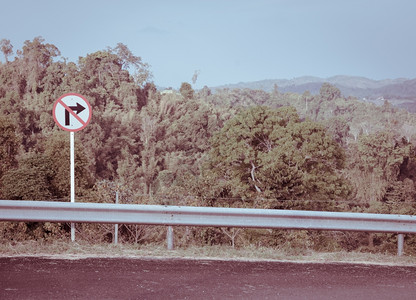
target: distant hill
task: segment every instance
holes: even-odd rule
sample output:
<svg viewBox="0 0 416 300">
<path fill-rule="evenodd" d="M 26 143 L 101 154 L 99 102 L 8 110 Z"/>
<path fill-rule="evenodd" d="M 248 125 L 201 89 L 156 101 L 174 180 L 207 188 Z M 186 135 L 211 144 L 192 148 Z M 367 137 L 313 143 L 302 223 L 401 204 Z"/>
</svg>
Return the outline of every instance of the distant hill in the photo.
<svg viewBox="0 0 416 300">
<path fill-rule="evenodd" d="M 409 111 L 416 112 L 416 79 L 409 79 L 403 78 L 379 80 L 374 80 L 363 77 L 337 75 L 333 77 L 323 78 L 307 76 L 290 79 L 280 79 L 264 80 L 252 82 L 243 82 L 214 87 L 210 88 L 213 90 L 226 88 L 233 89 L 245 89 L 243 88 L 262 90 L 270 92 L 274 89 L 275 85 L 277 85 L 279 92 L 285 93 L 290 92 L 303 94 L 307 90 L 312 94 L 318 94 L 323 83 L 327 82 L 332 84 L 341 90 L 343 96 L 347 97 L 351 96 L 365 101 L 369 101 L 378 104 L 382 104 L 385 99 L 394 105 L 408 109 Z"/>
</svg>

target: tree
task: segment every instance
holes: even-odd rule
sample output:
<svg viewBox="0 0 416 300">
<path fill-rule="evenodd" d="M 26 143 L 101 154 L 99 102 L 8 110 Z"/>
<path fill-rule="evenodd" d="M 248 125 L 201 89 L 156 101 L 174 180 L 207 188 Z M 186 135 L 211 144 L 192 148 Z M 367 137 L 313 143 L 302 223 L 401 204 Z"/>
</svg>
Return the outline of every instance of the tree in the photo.
<svg viewBox="0 0 416 300">
<path fill-rule="evenodd" d="M 332 134 L 333 139 L 342 146 L 345 147 L 346 145 L 347 138 L 349 134 L 350 130 L 350 128 L 345 120 L 341 117 L 334 117 L 330 119 L 328 119 L 325 123 L 325 125 L 327 129 L 329 134 Z"/>
<path fill-rule="evenodd" d="M 28 155 L 25 159 L 21 160 L 17 169 L 13 169 L 6 172 L 2 179 L 3 189 L 3 197 L 12 200 L 48 200 L 52 198 L 53 192 L 50 183 L 54 176 L 54 172 L 49 157 L 42 154 L 34 153 Z"/>
<path fill-rule="evenodd" d="M 307 115 L 308 111 L 308 103 L 313 100 L 313 97 L 309 91 L 305 91 L 302 95 L 303 100 L 304 98 L 305 106 L 305 115 Z"/>
<path fill-rule="evenodd" d="M 149 65 L 143 62 L 141 57 L 133 55 L 133 53 L 129 50 L 127 46 L 119 42 L 115 48 L 109 48 L 109 52 L 116 54 L 120 58 L 122 63 L 123 69 L 132 71 L 134 79 L 136 84 L 143 88 L 148 81 L 153 77 L 149 69 Z"/>
<path fill-rule="evenodd" d="M 200 162 L 204 154 L 210 147 L 209 140 L 212 135 L 222 124 L 222 120 L 217 111 L 201 100 L 187 99 L 175 94 L 167 94 L 160 97 L 153 97 L 140 113 L 141 126 L 140 131 L 140 176 L 143 186 L 142 190 L 147 193 L 151 191 L 158 192 L 166 191 L 176 186 L 188 175 L 195 176 L 199 174 Z"/>
<path fill-rule="evenodd" d="M 8 62 L 8 58 L 13 52 L 13 47 L 10 42 L 10 40 L 6 39 L 2 39 L 1 41 L 0 39 L 0 44 L 1 50 L 5 58 L 6 63 Z"/>
<path fill-rule="evenodd" d="M 22 49 L 19 59 L 22 62 L 21 67 L 25 70 L 27 81 L 27 87 L 26 85 L 27 92 L 31 93 L 34 96 L 42 90 L 42 79 L 45 75 L 49 66 L 53 63 L 53 58 L 61 54 L 57 47 L 52 44 L 45 44 L 44 42 L 45 40 L 41 37 L 36 37 L 32 41 L 26 40 Z"/>
<path fill-rule="evenodd" d="M 396 139 L 390 132 L 378 132 L 378 133 L 360 136 L 357 145 L 351 145 L 350 150 L 350 167 L 348 172 L 351 182 L 355 185 L 356 197 L 360 202 L 367 203 L 380 201 L 384 197 L 389 186 L 394 185 L 399 178 L 400 173 L 406 169 L 406 165 L 413 155 L 413 146 L 404 139 Z"/>
<path fill-rule="evenodd" d="M 139 154 L 138 145 L 140 141 L 140 122 L 139 111 L 147 102 L 148 95 L 153 91 L 152 85 L 147 83 L 142 90 L 128 71 L 132 68 L 134 69 L 142 63 L 140 59 L 136 57 L 121 43 L 116 48 L 105 51 L 99 51 L 80 58 L 78 66 L 69 64 L 67 69 L 72 79 L 65 79 L 65 84 L 72 90 L 80 93 L 87 97 L 94 109 L 94 122 L 79 134 L 82 143 L 86 146 L 86 154 L 94 167 L 96 179 L 116 180 L 117 176 L 129 176 L 135 173 L 131 170 L 127 170 L 126 162 L 136 161 Z M 147 79 L 146 70 L 140 69 L 143 74 Z M 128 181 L 132 180 L 124 178 Z"/>
<path fill-rule="evenodd" d="M 24 154 L 24 157 L 20 160 L 17 168 L 8 170 L 3 177 L 3 196 L 10 199 L 23 200 L 32 200 L 69 199 L 70 189 L 70 158 L 69 139 L 66 132 L 54 132 L 45 142 L 42 146 L 42 152 L 31 152 Z M 91 188 L 93 184 L 89 169 L 88 161 L 84 155 L 82 147 L 76 144 L 75 155 L 75 172 L 76 176 L 75 181 L 77 195 L 83 195 L 87 189 Z"/>
<path fill-rule="evenodd" d="M 12 121 L 7 118 L 0 116 L 0 159 L 1 163 L 0 166 L 0 178 L 10 169 L 16 166 L 17 164 L 16 156 L 18 152 L 20 141 L 16 133 L 16 126 L 12 122 Z"/>
<path fill-rule="evenodd" d="M 343 167 L 344 159 L 344 153 L 338 144 L 326 134 L 325 129 L 317 123 L 309 122 L 301 122 L 295 110 L 289 107 L 283 107 L 275 110 L 258 106 L 242 111 L 224 125 L 224 127 L 212 138 L 212 148 L 209 154 L 208 168 L 217 173 L 217 180 L 230 182 L 231 196 L 248 197 L 253 197 L 257 194 L 266 197 L 273 197 L 279 199 L 298 199 L 302 197 L 333 199 L 344 196 L 348 193 L 348 187 L 336 171 Z"/>
<path fill-rule="evenodd" d="M 202 99 L 206 100 L 206 98 L 212 95 L 212 93 L 210 89 L 205 85 L 198 93 L 198 98 L 202 98 Z"/>
<path fill-rule="evenodd" d="M 181 182 L 187 175 L 192 176 L 198 176 L 200 172 L 200 165 L 203 157 L 210 147 L 209 141 L 213 133 L 219 129 L 223 123 L 222 119 L 217 110 L 210 107 L 203 101 L 191 99 L 187 100 L 179 98 L 178 101 L 173 105 L 170 114 L 165 114 L 166 119 L 161 122 L 165 127 L 165 136 L 159 142 L 159 146 L 161 150 L 160 154 L 163 158 L 163 168 L 166 172 L 163 174 L 165 183 L 161 182 L 166 187 L 172 186 Z M 165 101 L 167 97 L 163 97 L 161 102 L 167 104 Z M 172 179 L 171 182 L 165 180 L 168 178 Z"/>
<path fill-rule="evenodd" d="M 415 202 L 416 191 L 414 181 L 409 178 L 405 178 L 403 181 L 399 180 L 389 186 L 386 190 L 386 192 L 382 200 L 384 204 L 384 209 L 383 213 L 388 213 L 401 214 L 414 215 L 416 207 Z"/>
<path fill-rule="evenodd" d="M 182 96 L 186 99 L 192 99 L 194 96 L 194 91 L 189 83 L 185 82 L 184 81 L 181 85 L 180 90 L 179 90 Z"/>
<path fill-rule="evenodd" d="M 320 95 L 323 101 L 331 101 L 333 100 L 341 97 L 341 91 L 336 87 L 330 84 L 325 82 L 326 83 L 323 83 L 320 89 Z"/>
<path fill-rule="evenodd" d="M 140 112 L 141 126 L 139 132 L 140 142 L 140 165 L 138 169 L 138 175 L 141 187 L 144 194 L 151 194 L 153 191 L 153 184 L 157 176 L 160 169 L 162 159 L 158 145 L 158 141 L 161 140 L 164 130 L 162 122 L 162 117 L 168 113 L 170 109 L 168 105 L 161 105 L 161 101 L 157 93 L 151 95 L 152 96 L 148 104 Z"/>
<path fill-rule="evenodd" d="M 70 194 L 70 146 L 68 133 L 62 131 L 56 132 L 55 130 L 44 143 L 44 155 L 49 159 L 51 170 L 53 170 L 53 176 L 50 180 L 50 188 L 52 195 L 56 198 L 68 198 Z M 83 146 L 78 141 L 75 145 L 74 153 L 75 188 L 77 195 L 81 195 L 85 194 L 86 190 L 92 187 L 93 185 L 90 163 L 85 154 Z"/>
</svg>

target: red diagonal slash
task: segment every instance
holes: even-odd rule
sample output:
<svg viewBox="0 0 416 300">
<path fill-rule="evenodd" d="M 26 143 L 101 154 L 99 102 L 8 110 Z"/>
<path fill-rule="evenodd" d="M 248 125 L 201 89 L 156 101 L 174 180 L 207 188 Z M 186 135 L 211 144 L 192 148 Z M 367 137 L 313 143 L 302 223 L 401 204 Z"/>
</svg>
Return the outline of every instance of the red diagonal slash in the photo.
<svg viewBox="0 0 416 300">
<path fill-rule="evenodd" d="M 79 117 L 71 108 L 62 101 L 62 99 L 59 99 L 58 102 L 59 103 L 73 116 L 84 126 L 86 125 L 86 122 Z"/>
</svg>

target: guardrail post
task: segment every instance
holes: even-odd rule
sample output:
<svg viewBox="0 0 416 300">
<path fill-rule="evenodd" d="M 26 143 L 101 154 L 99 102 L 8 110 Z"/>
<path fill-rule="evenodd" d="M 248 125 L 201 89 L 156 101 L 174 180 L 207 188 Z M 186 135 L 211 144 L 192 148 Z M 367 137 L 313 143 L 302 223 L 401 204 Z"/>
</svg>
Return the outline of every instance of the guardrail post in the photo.
<svg viewBox="0 0 416 300">
<path fill-rule="evenodd" d="M 398 256 L 402 256 L 403 254 L 404 237 L 404 234 L 400 233 L 399 235 L 398 233 Z"/>
<path fill-rule="evenodd" d="M 168 226 L 167 229 L 167 249 L 169 250 L 173 250 L 174 246 L 174 239 L 173 232 L 173 228 L 172 226 Z"/>
</svg>

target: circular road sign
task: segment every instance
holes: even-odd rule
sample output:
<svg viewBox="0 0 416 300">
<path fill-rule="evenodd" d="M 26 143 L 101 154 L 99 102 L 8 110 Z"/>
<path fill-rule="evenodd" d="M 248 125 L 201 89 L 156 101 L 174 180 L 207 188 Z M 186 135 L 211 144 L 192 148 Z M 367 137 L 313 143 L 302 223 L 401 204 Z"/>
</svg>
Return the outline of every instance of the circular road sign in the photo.
<svg viewBox="0 0 416 300">
<path fill-rule="evenodd" d="M 80 130 L 86 127 L 90 121 L 92 114 L 92 110 L 90 105 L 86 98 L 79 94 L 73 93 L 69 93 L 63 95 L 55 101 L 53 109 L 53 116 L 56 124 L 62 129 L 66 131 L 75 132 Z"/>
</svg>

